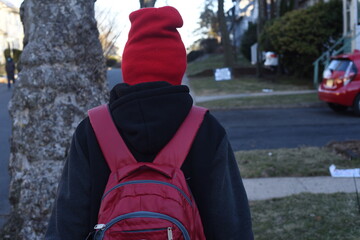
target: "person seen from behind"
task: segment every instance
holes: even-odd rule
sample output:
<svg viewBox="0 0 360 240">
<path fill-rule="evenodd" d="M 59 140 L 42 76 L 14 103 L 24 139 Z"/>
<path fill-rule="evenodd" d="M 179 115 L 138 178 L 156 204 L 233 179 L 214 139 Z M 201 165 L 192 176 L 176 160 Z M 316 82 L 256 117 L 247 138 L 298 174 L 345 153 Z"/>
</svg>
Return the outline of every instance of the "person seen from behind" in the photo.
<svg viewBox="0 0 360 240">
<path fill-rule="evenodd" d="M 6 61 L 6 63 L 5 67 L 7 76 L 8 86 L 9 90 L 11 87 L 11 81 L 12 81 L 14 85 L 15 83 L 15 64 L 12 58 L 10 57 L 8 57 Z"/>
<path fill-rule="evenodd" d="M 178 11 L 172 7 L 144 8 L 130 14 L 131 27 L 123 54 L 122 71 L 124 83 L 117 84 L 111 91 L 108 106 L 115 125 L 135 159 L 142 162 L 152 162 L 161 149 L 170 141 L 188 114 L 193 105 L 193 100 L 189 93 L 189 88 L 181 84 L 186 68 L 186 50 L 177 29 L 183 25 L 183 21 Z M 253 235 L 250 210 L 247 197 L 236 161 L 225 130 L 210 112 L 207 112 L 184 163 L 181 167 L 200 213 L 206 239 L 213 240 L 253 240 Z M 46 234 L 46 240 L 85 239 L 97 223 L 100 203 L 110 172 L 100 148 L 88 117 L 78 125 L 73 137 L 70 152 L 66 161 L 59 187 L 57 196 Z"/>
</svg>

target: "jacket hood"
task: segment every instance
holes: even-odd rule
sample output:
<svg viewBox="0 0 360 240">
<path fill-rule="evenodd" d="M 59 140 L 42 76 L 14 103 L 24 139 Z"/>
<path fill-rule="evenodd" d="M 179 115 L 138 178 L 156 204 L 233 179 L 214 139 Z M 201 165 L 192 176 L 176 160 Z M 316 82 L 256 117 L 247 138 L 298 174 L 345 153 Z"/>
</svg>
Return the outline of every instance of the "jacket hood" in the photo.
<svg viewBox="0 0 360 240">
<path fill-rule="evenodd" d="M 152 82 L 148 83 L 143 83 L 131 86 L 125 83 L 118 84 L 111 90 L 109 107 L 114 121 L 120 133 L 130 150 L 138 161 L 152 161 L 156 155 L 166 144 L 173 136 L 185 118 L 192 107 L 193 101 L 189 93 L 188 87 L 182 85 L 178 86 L 174 86 L 166 82 Z"/>
</svg>

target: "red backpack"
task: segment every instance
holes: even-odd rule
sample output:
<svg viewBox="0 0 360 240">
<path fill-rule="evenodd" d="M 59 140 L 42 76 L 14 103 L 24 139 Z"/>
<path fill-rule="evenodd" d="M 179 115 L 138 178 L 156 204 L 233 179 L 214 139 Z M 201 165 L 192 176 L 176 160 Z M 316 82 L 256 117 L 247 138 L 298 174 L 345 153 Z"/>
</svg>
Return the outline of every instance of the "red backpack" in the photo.
<svg viewBox="0 0 360 240">
<path fill-rule="evenodd" d="M 118 132 L 108 109 L 107 105 L 102 105 L 89 111 L 90 120 L 103 154 L 109 166 L 111 171 L 101 203 L 98 218 L 98 223 L 95 227 L 94 239 L 101 240 L 119 239 L 124 240 L 159 240 L 163 239 L 182 240 L 201 240 L 205 239 L 203 228 L 198 210 L 185 179 L 184 175 L 180 168 L 186 157 L 207 110 L 203 108 L 193 107 L 184 121 L 174 136 L 169 142 L 158 154 L 152 163 L 146 162 L 137 162 L 129 150 Z"/>
</svg>

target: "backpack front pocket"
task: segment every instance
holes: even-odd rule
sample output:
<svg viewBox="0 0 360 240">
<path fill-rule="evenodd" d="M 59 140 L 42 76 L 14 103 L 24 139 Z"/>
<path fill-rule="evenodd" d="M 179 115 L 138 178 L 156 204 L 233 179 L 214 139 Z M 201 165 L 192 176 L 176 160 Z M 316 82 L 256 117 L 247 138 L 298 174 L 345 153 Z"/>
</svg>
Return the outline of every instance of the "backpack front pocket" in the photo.
<svg viewBox="0 0 360 240">
<path fill-rule="evenodd" d="M 142 211 L 138 212 L 131 213 L 116 217 L 106 224 L 99 224 L 100 228 L 96 230 L 98 230 L 95 235 L 95 240 L 110 239 L 119 239 L 123 240 L 142 239 L 156 240 L 161 239 L 170 239 L 170 240 L 182 238 L 185 240 L 190 240 L 189 234 L 186 228 L 177 220 L 169 216 L 159 213 Z M 163 223 L 168 223 L 167 227 L 154 228 L 144 229 L 145 228 L 127 230 L 121 229 L 117 226 L 120 222 L 131 219 L 130 220 L 136 219 L 140 219 L 144 220 L 149 219 L 155 220 L 157 219 Z"/>
<path fill-rule="evenodd" d="M 181 236 L 181 232 L 176 229 L 173 230 L 173 227 L 164 227 L 166 228 L 145 229 L 134 230 L 118 231 L 109 229 L 107 235 L 112 239 L 127 240 L 140 239 L 157 240 L 161 239 L 166 240 L 164 239 L 172 240 L 177 239 Z"/>
</svg>

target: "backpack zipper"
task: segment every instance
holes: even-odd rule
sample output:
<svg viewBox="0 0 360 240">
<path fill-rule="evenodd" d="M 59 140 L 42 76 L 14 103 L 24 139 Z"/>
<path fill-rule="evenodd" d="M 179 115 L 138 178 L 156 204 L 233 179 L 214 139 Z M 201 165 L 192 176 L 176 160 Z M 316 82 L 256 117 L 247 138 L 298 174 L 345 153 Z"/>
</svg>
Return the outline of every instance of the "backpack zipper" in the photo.
<svg viewBox="0 0 360 240">
<path fill-rule="evenodd" d="M 173 240 L 173 237 L 172 228 L 170 227 L 167 228 L 168 240 Z"/>
<path fill-rule="evenodd" d="M 152 229 L 148 229 L 136 230 L 130 230 L 122 231 L 120 232 L 127 233 L 141 233 L 150 232 L 163 231 L 168 229 L 166 228 L 156 228 Z"/>
<path fill-rule="evenodd" d="M 105 232 L 117 222 L 131 218 L 154 218 L 166 220 L 174 224 L 179 228 L 182 233 L 184 240 L 191 240 L 188 232 L 184 225 L 176 219 L 164 214 L 152 212 L 142 211 L 138 211 L 140 212 L 136 212 L 130 213 L 116 217 L 106 224 L 97 224 L 94 228 L 99 227 L 98 231 L 95 234 L 94 239 L 98 239 L 101 240 L 104 238 Z M 172 228 L 170 226 L 167 230 L 168 236 L 168 240 L 173 240 Z"/>
<path fill-rule="evenodd" d="M 124 231 L 122 232 L 127 232 L 129 233 L 134 232 L 139 233 L 137 232 L 141 232 L 145 233 L 143 232 L 157 231 L 164 230 L 166 229 L 167 231 L 168 240 L 173 240 L 173 236 L 172 227 L 168 227 L 168 228 L 150 229 L 142 230 L 136 230 Z M 106 226 L 105 224 L 97 224 L 94 228 L 94 229 L 99 230 L 104 230 Z"/>
<path fill-rule="evenodd" d="M 153 180 L 133 180 L 135 181 L 130 181 L 118 184 L 112 188 L 103 195 L 102 200 L 112 191 L 118 188 L 122 187 L 126 185 L 137 184 L 152 183 L 156 184 L 165 185 L 173 188 L 180 192 L 191 206 L 192 206 L 192 203 L 190 199 L 186 194 L 185 192 L 175 185 L 165 182 Z"/>
</svg>

